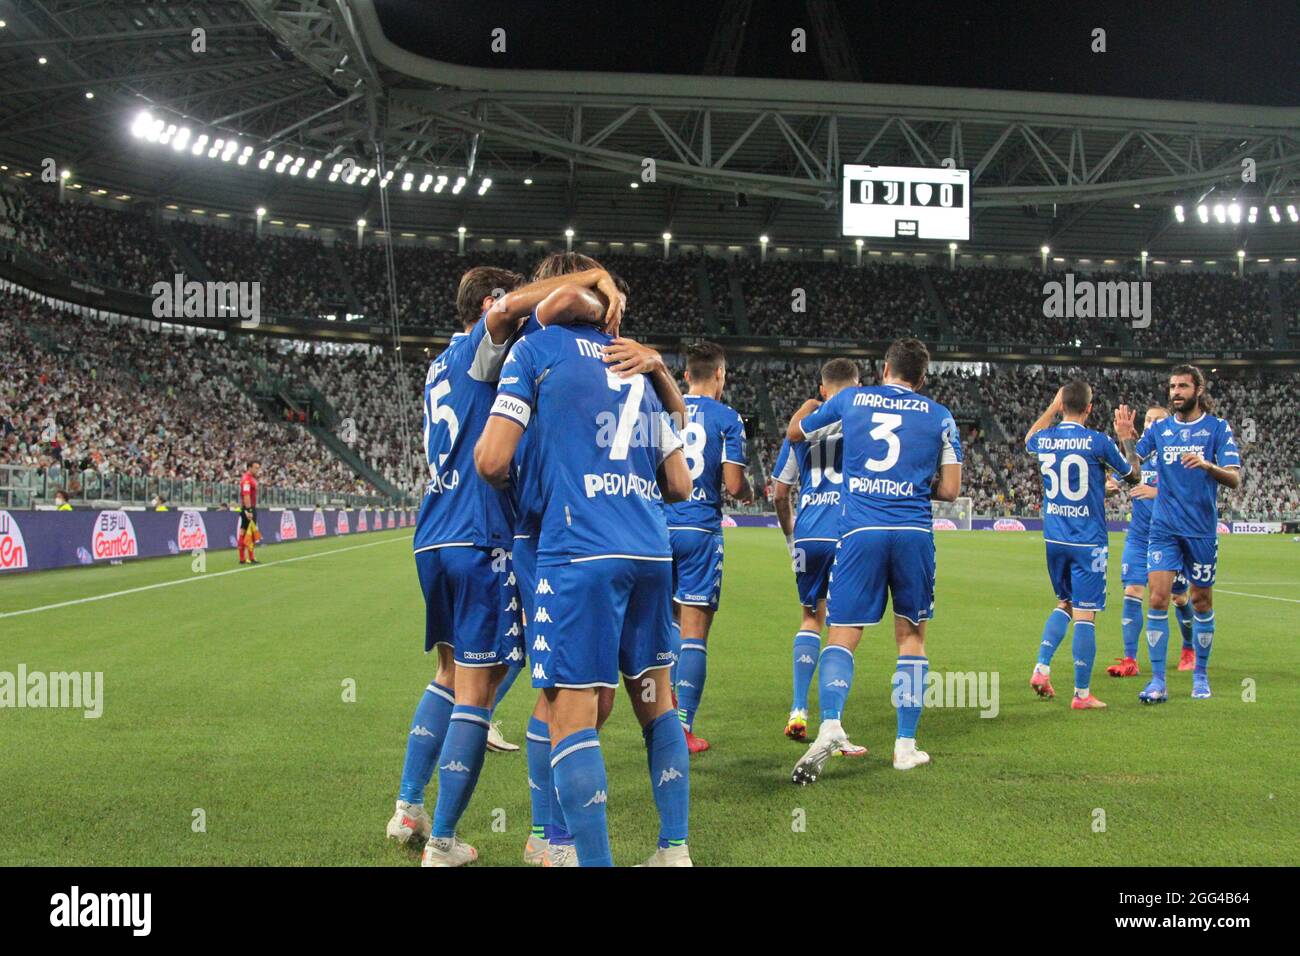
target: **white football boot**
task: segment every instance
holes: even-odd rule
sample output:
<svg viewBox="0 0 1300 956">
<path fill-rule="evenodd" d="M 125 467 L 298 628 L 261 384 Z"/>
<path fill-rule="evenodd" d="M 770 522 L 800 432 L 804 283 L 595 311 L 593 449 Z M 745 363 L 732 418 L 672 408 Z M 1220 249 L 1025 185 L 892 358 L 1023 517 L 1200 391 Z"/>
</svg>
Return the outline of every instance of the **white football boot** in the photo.
<svg viewBox="0 0 1300 956">
<path fill-rule="evenodd" d="M 421 860 L 421 867 L 455 867 L 474 862 L 479 856 L 475 848 L 456 837 L 446 838 L 438 838 L 430 837 L 423 850 Z"/>
<path fill-rule="evenodd" d="M 817 737 L 792 770 L 792 782 L 803 785 L 815 782 L 826 762 L 834 754 L 852 745 L 843 731 L 838 720 L 826 720 L 821 723 Z"/>
<path fill-rule="evenodd" d="M 532 865 L 543 865 L 549 850 L 549 843 L 547 839 L 530 834 L 526 842 L 523 855 L 524 863 Z"/>
<path fill-rule="evenodd" d="M 486 745 L 488 750 L 494 752 L 512 752 L 520 750 L 519 746 L 505 740 L 500 728 L 501 721 L 490 721 Z"/>
<path fill-rule="evenodd" d="M 575 844 L 550 844 L 545 858 L 542 864 L 545 867 L 578 867 L 579 865 Z"/>
<path fill-rule="evenodd" d="M 925 752 L 917 749 L 914 738 L 896 738 L 893 759 L 893 767 L 898 770 L 909 770 L 930 762 L 930 756 Z"/>
<path fill-rule="evenodd" d="M 682 845 L 665 848 L 658 848 L 654 854 L 644 863 L 638 865 L 645 867 L 693 867 L 687 845 Z"/>
<path fill-rule="evenodd" d="M 398 799 L 395 812 L 388 822 L 386 829 L 387 837 L 404 844 L 427 839 L 431 833 L 431 819 L 423 806 Z"/>
</svg>

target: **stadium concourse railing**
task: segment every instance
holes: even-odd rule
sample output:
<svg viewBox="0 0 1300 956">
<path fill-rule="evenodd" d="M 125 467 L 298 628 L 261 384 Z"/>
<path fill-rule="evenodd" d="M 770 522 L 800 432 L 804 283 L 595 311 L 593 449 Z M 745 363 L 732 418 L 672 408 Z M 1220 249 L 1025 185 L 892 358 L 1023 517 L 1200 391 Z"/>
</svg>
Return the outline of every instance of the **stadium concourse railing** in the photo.
<svg viewBox="0 0 1300 956">
<path fill-rule="evenodd" d="M 0 508 L 23 509 L 52 504 L 56 493 L 62 489 L 72 502 L 110 502 L 125 506 L 151 506 L 156 498 L 162 498 L 168 507 L 217 507 L 223 504 L 238 508 L 239 483 L 122 475 L 88 470 L 72 470 L 55 467 L 44 469 L 20 465 L 0 464 Z M 309 488 L 279 488 L 264 484 L 259 490 L 259 507 L 284 508 L 332 508 L 392 507 L 398 503 L 388 497 L 335 492 Z"/>
</svg>

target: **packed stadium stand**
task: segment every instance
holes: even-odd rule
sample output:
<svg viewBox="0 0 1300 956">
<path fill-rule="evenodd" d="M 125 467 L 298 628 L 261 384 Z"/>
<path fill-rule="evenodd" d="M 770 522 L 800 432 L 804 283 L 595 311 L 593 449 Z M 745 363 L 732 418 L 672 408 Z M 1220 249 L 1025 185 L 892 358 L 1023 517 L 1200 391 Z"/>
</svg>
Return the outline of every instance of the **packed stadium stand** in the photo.
<svg viewBox="0 0 1300 956">
<path fill-rule="evenodd" d="M 0 398 L 0 463 L 34 467 L 54 486 L 80 493 L 85 473 L 229 481 L 249 455 L 262 456 L 268 484 L 329 494 L 418 493 L 422 469 L 418 440 L 424 351 L 408 349 L 400 378 L 393 351 L 382 346 L 282 338 L 148 332 L 137 322 L 108 323 L 11 293 L 0 298 L 4 383 Z M 681 339 L 728 335 L 876 340 L 911 334 L 938 341 L 1157 348 L 1209 341 L 1220 347 L 1268 350 L 1299 336 L 1300 282 L 1294 274 L 1156 273 L 1152 286 L 1154 323 L 1146 330 L 1110 320 L 1050 319 L 1043 316 L 1043 275 L 1026 269 L 834 261 L 611 254 L 600 259 L 631 285 L 625 333 L 665 343 L 669 354 Z M 328 243 L 309 235 L 264 235 L 213 224 L 157 219 L 76 199 L 61 202 L 9 179 L 0 188 L 0 231 L 23 249 L 72 277 L 141 294 L 174 270 L 202 279 L 259 281 L 264 311 L 279 318 L 387 323 L 391 316 L 386 247 L 381 237 Z M 1012 364 L 938 363 L 927 389 L 956 412 L 967 450 L 964 489 L 980 514 L 1036 515 L 1041 497 L 1036 469 L 1020 449 L 1020 437 L 1069 370 Z M 1211 381 L 1221 408 L 1238 430 L 1247 466 L 1244 488 L 1221 494 L 1225 512 L 1271 520 L 1300 512 L 1300 439 L 1284 426 L 1282 410 L 1294 404 L 1296 377 L 1258 372 Z M 467 263 L 501 265 L 527 274 L 540 255 L 481 245 L 464 256 L 416 244 L 392 244 L 401 326 L 443 337 L 455 331 L 454 288 Z M 818 358 L 736 356 L 731 361 L 727 397 L 750 423 L 755 475 L 762 487 L 776 455 L 785 420 L 804 398 L 815 395 Z M 1143 407 L 1162 398 L 1159 371 L 1084 370 L 1096 390 L 1094 426 L 1106 428 L 1118 400 Z M 1134 280 L 1137 275 L 1098 272 L 1097 280 Z M 1114 517 L 1124 515 L 1123 499 L 1107 503 Z"/>
</svg>

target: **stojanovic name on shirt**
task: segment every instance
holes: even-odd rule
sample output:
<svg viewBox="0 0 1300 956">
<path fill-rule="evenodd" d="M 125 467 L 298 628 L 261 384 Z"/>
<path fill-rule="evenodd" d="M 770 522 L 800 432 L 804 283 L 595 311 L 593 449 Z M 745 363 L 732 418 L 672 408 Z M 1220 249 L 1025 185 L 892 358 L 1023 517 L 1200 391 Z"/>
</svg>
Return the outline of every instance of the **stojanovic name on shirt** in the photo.
<svg viewBox="0 0 1300 956">
<path fill-rule="evenodd" d="M 50 926 L 71 928 L 130 927 L 134 936 L 148 936 L 151 931 L 152 893 L 82 893 L 77 885 L 73 885 L 69 893 L 55 893 L 51 899 Z"/>
</svg>

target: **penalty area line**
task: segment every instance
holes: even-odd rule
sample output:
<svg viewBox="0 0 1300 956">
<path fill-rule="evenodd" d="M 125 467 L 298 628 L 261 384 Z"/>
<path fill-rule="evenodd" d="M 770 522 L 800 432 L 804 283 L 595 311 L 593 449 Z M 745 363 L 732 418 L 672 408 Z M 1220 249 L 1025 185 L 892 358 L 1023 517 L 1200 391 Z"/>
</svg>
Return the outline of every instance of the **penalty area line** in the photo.
<svg viewBox="0 0 1300 956">
<path fill-rule="evenodd" d="M 245 566 L 220 572 L 197 574 L 192 577 L 168 581 L 35 607 L 0 613 L 0 619 L 8 618 L 118 597 L 156 589 L 222 577 L 228 575 L 256 570 L 294 562 L 408 540 L 402 536 L 360 544 Z"/>
</svg>

